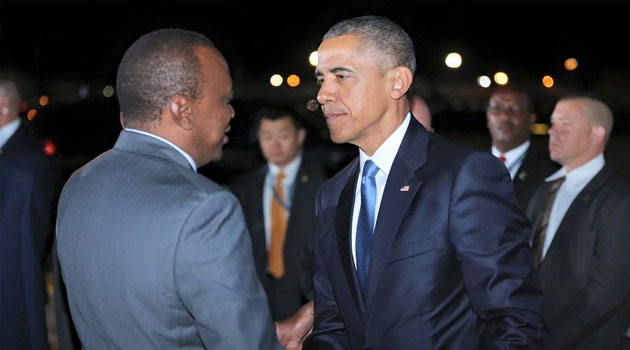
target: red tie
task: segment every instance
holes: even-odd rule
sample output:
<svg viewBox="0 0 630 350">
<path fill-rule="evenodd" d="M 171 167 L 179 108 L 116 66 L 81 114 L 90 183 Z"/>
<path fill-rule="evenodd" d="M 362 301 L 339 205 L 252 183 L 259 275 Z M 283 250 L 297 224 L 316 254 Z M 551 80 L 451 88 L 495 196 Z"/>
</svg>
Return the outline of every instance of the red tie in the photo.
<svg viewBox="0 0 630 350">
<path fill-rule="evenodd" d="M 505 164 L 506 159 L 504 155 L 500 155 L 498 158 L 501 162 Z"/>
</svg>

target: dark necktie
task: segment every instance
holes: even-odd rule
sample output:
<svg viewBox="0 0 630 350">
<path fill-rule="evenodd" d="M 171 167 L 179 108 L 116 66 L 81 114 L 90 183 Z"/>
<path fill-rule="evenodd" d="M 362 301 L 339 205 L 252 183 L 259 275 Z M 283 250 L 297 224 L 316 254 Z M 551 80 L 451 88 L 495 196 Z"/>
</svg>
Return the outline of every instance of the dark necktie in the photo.
<svg viewBox="0 0 630 350">
<path fill-rule="evenodd" d="M 565 177 L 561 177 L 553 182 L 550 188 L 546 199 L 545 200 L 542 211 L 539 215 L 535 229 L 535 233 L 532 245 L 532 248 L 534 260 L 534 266 L 537 267 L 542 262 L 543 256 L 543 251 L 547 228 L 549 223 L 550 214 L 557 192 L 561 186 L 565 179 Z"/>
<path fill-rule="evenodd" d="M 504 155 L 500 155 L 498 158 L 501 162 L 505 164 L 506 160 L 506 157 Z"/>
<path fill-rule="evenodd" d="M 356 231 L 356 251 L 357 273 L 359 283 L 362 295 L 365 301 L 368 274 L 372 243 L 373 231 L 375 219 L 376 187 L 375 177 L 379 170 L 377 166 L 370 160 L 365 162 L 363 172 L 361 183 L 361 202 Z"/>
</svg>

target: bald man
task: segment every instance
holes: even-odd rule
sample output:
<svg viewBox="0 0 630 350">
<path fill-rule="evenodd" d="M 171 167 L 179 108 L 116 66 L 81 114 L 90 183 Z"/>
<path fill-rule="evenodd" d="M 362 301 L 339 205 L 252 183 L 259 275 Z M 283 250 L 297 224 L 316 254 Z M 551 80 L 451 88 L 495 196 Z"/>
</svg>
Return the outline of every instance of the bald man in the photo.
<svg viewBox="0 0 630 350">
<path fill-rule="evenodd" d="M 556 105 L 551 117 L 549 148 L 551 158 L 562 165 L 561 169 L 546 179 L 546 183 L 533 197 L 527 210 L 530 220 L 534 223 L 532 248 L 535 262 L 543 287 L 543 316 L 549 330 L 549 336 L 545 344 L 545 349 L 573 349 L 577 350 L 596 349 L 621 349 L 625 330 L 629 323 L 627 310 L 624 306 L 630 292 L 630 203 L 630 188 L 606 166 L 603 153 L 613 127 L 613 117 L 609 108 L 600 100 L 585 96 L 562 98 Z"/>
<path fill-rule="evenodd" d="M 428 106 L 425 100 L 417 94 L 413 94 L 410 98 L 410 110 L 415 119 L 419 121 L 428 131 L 434 132 L 434 128 L 432 126 L 432 116 Z"/>
</svg>

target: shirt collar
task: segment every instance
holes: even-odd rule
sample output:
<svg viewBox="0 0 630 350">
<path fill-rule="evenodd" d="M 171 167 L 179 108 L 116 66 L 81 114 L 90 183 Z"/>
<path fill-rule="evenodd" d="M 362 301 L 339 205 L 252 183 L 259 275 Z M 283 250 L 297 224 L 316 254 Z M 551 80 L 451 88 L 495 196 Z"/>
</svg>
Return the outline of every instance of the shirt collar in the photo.
<svg viewBox="0 0 630 350">
<path fill-rule="evenodd" d="M 301 151 L 292 161 L 282 168 L 276 165 L 271 162 L 268 162 L 268 167 L 270 175 L 275 178 L 281 171 L 284 173 L 284 179 L 289 180 L 292 182 L 295 177 L 296 176 L 300 166 L 302 158 Z"/>
<path fill-rule="evenodd" d="M 605 161 L 602 152 L 595 157 L 589 161 L 582 165 L 567 173 L 566 169 L 567 168 L 563 167 L 550 176 L 545 179 L 546 182 L 550 182 L 558 179 L 566 175 L 565 183 L 569 185 L 592 179 L 605 165 Z"/>
<path fill-rule="evenodd" d="M 19 127 L 21 123 L 21 122 L 20 118 L 16 118 L 16 119 L 8 123 L 2 127 L 0 127 L 0 148 L 4 146 L 7 141 L 12 137 Z"/>
<path fill-rule="evenodd" d="M 127 131 L 133 132 L 141 134 L 154 138 L 163 142 L 167 144 L 176 150 L 184 156 L 190 165 L 192 169 L 196 172 L 197 171 L 197 167 L 195 162 L 191 156 L 180 148 L 168 140 L 154 134 L 150 133 L 140 130 L 129 128 L 125 128 L 126 132 Z"/>
<path fill-rule="evenodd" d="M 525 153 L 531 144 L 529 140 L 516 147 L 504 153 L 502 153 L 493 145 L 491 149 L 493 155 L 497 158 L 502 155 L 505 157 L 505 164 L 509 166 L 514 162 L 522 158 Z"/>
<path fill-rule="evenodd" d="M 368 156 L 359 148 L 360 156 L 360 161 L 361 171 L 362 171 L 364 163 L 369 159 L 373 161 L 380 171 L 388 175 L 391 169 L 394 160 L 405 134 L 409 124 L 410 123 L 411 113 L 408 113 L 401 124 L 381 145 L 371 157 Z"/>
</svg>

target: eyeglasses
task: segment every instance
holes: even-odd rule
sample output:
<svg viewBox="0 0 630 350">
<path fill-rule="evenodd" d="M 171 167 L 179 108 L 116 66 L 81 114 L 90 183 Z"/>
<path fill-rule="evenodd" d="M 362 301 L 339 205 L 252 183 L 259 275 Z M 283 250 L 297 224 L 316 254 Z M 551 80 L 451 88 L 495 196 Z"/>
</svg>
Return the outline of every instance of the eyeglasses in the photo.
<svg viewBox="0 0 630 350">
<path fill-rule="evenodd" d="M 502 105 L 498 105 L 490 104 L 489 106 L 488 104 L 486 111 L 489 113 L 498 115 L 501 114 L 506 114 L 506 115 L 511 117 L 515 115 L 519 114 L 523 112 L 523 109 L 519 106 L 516 105 L 507 107 Z"/>
</svg>

